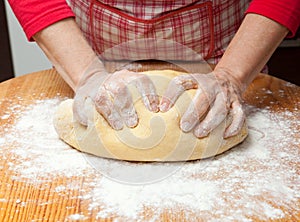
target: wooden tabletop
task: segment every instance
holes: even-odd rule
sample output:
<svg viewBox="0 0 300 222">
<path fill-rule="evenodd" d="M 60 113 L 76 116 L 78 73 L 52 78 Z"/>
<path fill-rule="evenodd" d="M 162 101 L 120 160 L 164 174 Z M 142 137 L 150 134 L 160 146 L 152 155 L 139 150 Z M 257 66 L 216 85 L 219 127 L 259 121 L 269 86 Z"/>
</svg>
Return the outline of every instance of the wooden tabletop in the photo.
<svg viewBox="0 0 300 222">
<path fill-rule="evenodd" d="M 26 75 L 6 81 L 0 84 L 0 148 L 1 152 L 0 163 L 0 221 L 70 221 L 74 220 L 85 221 L 111 221 L 112 217 L 99 219 L 96 214 L 101 211 L 101 207 L 90 209 L 90 204 L 92 197 L 88 198 L 82 198 L 84 189 L 86 191 L 91 188 L 86 187 L 87 181 L 90 181 L 92 176 L 82 174 L 69 177 L 62 175 L 57 175 L 54 177 L 48 176 L 44 182 L 36 183 L 31 183 L 30 179 L 17 180 L 20 172 L 15 171 L 11 166 L 19 163 L 20 159 L 13 151 L 15 144 L 10 144 L 6 147 L 1 146 L 1 138 L 4 138 L 14 127 L 18 119 L 15 113 L 10 111 L 13 109 L 25 110 L 28 105 L 33 104 L 37 101 L 55 98 L 73 97 L 73 92 L 66 84 L 53 68 L 51 69 Z M 286 146 L 296 146 L 300 149 L 299 143 L 295 143 L 295 137 L 300 138 L 299 132 L 300 126 L 296 124 L 293 125 L 295 118 L 299 120 L 300 101 L 300 87 L 294 85 L 268 75 L 260 74 L 251 85 L 245 94 L 245 103 L 258 108 L 268 107 L 272 112 L 287 111 L 291 114 L 286 117 L 294 127 L 295 131 L 291 136 L 290 144 L 286 144 Z M 287 221 L 300 221 L 300 200 L 298 195 L 295 200 L 290 203 L 285 203 L 284 206 L 279 206 L 284 216 L 277 218 L 264 218 L 264 220 Z M 171 211 L 166 211 L 159 216 L 159 220 L 171 221 L 179 221 L 186 220 L 184 216 L 186 209 L 179 209 L 178 212 Z M 72 184 L 74 181 L 79 184 L 78 188 L 74 188 L 70 190 L 65 190 L 63 195 L 53 192 L 53 188 L 61 186 L 67 187 L 68 184 Z M 299 182 L 300 170 L 298 161 L 298 165 L 291 164 L 290 168 L 295 172 L 295 181 Z M 249 219 L 258 221 L 262 219 L 254 214 Z M 205 220 L 208 218 L 201 218 L 201 212 L 198 213 L 197 220 Z M 278 203 L 272 203 L 272 199 L 268 199 L 274 206 Z M 265 197 L 256 197 L 262 201 Z M 10 112 L 9 118 L 4 116 Z M 74 218 L 69 216 L 74 214 Z M 295 185 L 296 189 L 300 187 Z"/>
</svg>

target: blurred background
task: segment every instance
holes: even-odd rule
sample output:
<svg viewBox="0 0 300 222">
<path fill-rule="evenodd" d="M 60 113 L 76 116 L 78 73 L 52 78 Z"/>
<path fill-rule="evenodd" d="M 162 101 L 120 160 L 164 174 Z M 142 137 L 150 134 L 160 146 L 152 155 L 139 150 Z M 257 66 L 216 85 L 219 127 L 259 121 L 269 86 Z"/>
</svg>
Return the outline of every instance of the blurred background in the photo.
<svg viewBox="0 0 300 222">
<path fill-rule="evenodd" d="M 13 13 L 7 1 L 0 1 L 0 78 L 0 82 L 10 78 L 19 76 L 41 70 L 48 69 L 52 67 L 44 54 L 34 42 L 28 42 L 24 33 Z M 292 39 L 286 39 L 276 51 L 268 63 L 269 73 L 270 74 L 290 82 L 300 85 L 300 31 L 299 29 L 296 37 Z"/>
<path fill-rule="evenodd" d="M 0 31 L 1 29 L 0 38 L 0 70 L 1 80 L 14 76 L 18 76 L 37 71 L 51 68 L 51 64 L 43 53 L 39 48 L 36 43 L 28 42 L 26 37 L 22 29 L 12 11 L 7 1 L 0 1 Z"/>
</svg>

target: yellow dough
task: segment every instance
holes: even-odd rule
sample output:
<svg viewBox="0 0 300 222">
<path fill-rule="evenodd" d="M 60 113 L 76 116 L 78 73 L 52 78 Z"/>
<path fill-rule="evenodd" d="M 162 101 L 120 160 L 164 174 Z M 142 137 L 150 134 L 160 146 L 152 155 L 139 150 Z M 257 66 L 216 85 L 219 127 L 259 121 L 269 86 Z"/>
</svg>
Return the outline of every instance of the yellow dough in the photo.
<svg viewBox="0 0 300 222">
<path fill-rule="evenodd" d="M 200 139 L 195 138 L 192 132 L 184 133 L 179 129 L 179 122 L 181 117 L 188 106 L 196 90 L 190 90 L 184 93 L 178 100 L 173 108 L 165 113 L 153 113 L 147 110 L 144 105 L 137 90 L 133 87 L 129 86 L 133 97 L 135 107 L 139 117 L 139 123 L 137 127 L 133 128 L 128 128 L 125 126 L 122 130 L 118 131 L 113 130 L 104 119 L 94 108 L 90 101 L 87 105 L 89 108 L 88 114 L 89 122 L 88 127 L 83 126 L 74 120 L 72 110 L 73 100 L 69 99 L 61 103 L 58 108 L 55 115 L 54 122 L 55 129 L 62 140 L 76 149 L 88 153 L 102 157 L 133 161 L 182 161 L 200 159 L 210 157 L 222 153 L 243 141 L 246 137 L 248 132 L 246 122 L 238 135 L 224 140 L 223 134 L 229 121 L 225 120 L 207 137 Z M 155 84 L 158 95 L 162 95 L 171 79 L 181 73 L 169 70 L 151 71 L 145 72 Z"/>
</svg>

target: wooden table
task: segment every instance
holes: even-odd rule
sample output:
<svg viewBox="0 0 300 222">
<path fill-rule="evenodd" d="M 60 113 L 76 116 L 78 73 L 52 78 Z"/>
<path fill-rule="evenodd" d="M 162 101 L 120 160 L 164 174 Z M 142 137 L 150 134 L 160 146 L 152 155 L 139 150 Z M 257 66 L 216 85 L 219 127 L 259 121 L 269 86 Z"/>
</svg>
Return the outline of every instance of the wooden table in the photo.
<svg viewBox="0 0 300 222">
<path fill-rule="evenodd" d="M 67 221 L 72 220 L 67 215 L 86 215 L 79 221 L 99 221 L 96 218 L 97 210 L 88 210 L 89 199 L 80 199 L 81 191 L 90 177 L 81 175 L 66 178 L 62 176 L 52 178 L 46 182 L 37 184 L 32 184 L 28 180 L 20 181 L 13 179 L 18 173 L 11 170 L 9 165 L 13 162 L 18 163 L 18 157 L 14 154 L 9 155 L 9 149 L 13 149 L 14 145 L 11 143 L 11 147 L 6 147 L 6 153 L 5 158 L 0 157 L 0 221 Z M 23 109 L 37 100 L 42 100 L 55 97 L 72 97 L 74 94 L 54 69 L 34 73 L 9 80 L 0 84 L 0 117 L 6 114 L 13 105 L 20 104 L 19 109 Z M 255 80 L 245 95 L 245 100 L 247 104 L 262 108 L 268 105 L 275 113 L 276 110 L 285 109 L 294 114 L 292 118 L 299 114 L 300 106 L 300 87 L 288 83 L 279 79 L 266 75 L 261 74 Z M 284 218 L 277 219 L 280 221 L 300 221 L 300 199 L 298 199 L 296 205 L 283 207 L 282 211 L 287 213 Z M 4 136 L 15 123 L 15 117 L 12 113 L 9 118 L 0 118 L 0 138 Z M 53 188 L 60 185 L 64 186 L 75 181 L 79 182 L 80 186 L 76 189 L 67 192 L 63 195 L 53 193 Z M 160 220 L 168 220 L 179 221 L 184 220 L 181 209 L 178 214 L 167 212 L 160 216 Z M 295 178 L 300 176 L 299 164 L 298 166 L 290 166 L 295 168 Z M 299 137 L 300 126 L 295 124 L 295 130 L 298 132 L 293 135 Z M 254 214 L 252 220 L 260 220 Z M 278 95 L 284 91 L 284 97 Z M 104 220 L 111 220 L 112 218 L 101 219 Z M 272 90 L 272 94 L 266 93 Z M 26 205 L 22 206 L 22 203 L 26 203 Z M 299 144 L 296 144 L 300 149 Z"/>
</svg>

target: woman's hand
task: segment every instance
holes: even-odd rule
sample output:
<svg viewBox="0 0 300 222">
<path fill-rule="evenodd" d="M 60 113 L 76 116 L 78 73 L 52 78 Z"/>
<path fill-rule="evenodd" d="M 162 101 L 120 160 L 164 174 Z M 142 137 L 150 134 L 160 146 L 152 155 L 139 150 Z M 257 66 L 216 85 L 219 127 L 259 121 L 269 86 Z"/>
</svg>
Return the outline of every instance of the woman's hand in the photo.
<svg viewBox="0 0 300 222">
<path fill-rule="evenodd" d="M 85 104 L 85 100 L 89 97 L 93 102 L 97 111 L 105 118 L 112 128 L 119 130 L 123 128 L 124 124 L 129 127 L 135 127 L 138 123 L 138 116 L 135 110 L 130 92 L 127 86 L 132 83 L 138 90 L 147 109 L 153 112 L 157 112 L 158 110 L 159 100 L 154 85 L 148 76 L 139 73 L 126 70 L 122 70 L 111 74 L 108 74 L 101 66 L 97 58 L 91 65 L 90 65 L 76 89 L 75 94 L 73 110 L 75 119 L 84 125 L 87 125 L 87 118 L 84 106 Z"/>
<path fill-rule="evenodd" d="M 247 14 L 237 33 L 227 48 L 222 58 L 215 68 L 214 72 L 206 75 L 202 74 L 193 74 L 175 78 L 170 85 L 162 99 L 160 106 L 160 110 L 165 112 L 172 106 L 183 91 L 190 89 L 197 88 L 197 93 L 181 120 L 180 125 L 181 129 L 186 132 L 193 130 L 196 137 L 205 137 L 229 115 L 232 119 L 224 134 L 225 138 L 235 135 L 239 132 L 245 119 L 245 115 L 242 108 L 241 101 L 241 94 L 248 86 L 262 69 L 276 48 L 287 34 L 289 30 L 287 28 L 271 19 L 257 14 Z"/>
<path fill-rule="evenodd" d="M 245 115 L 242 108 L 241 99 L 241 88 L 239 83 L 233 78 L 231 76 L 224 73 L 219 73 L 214 72 L 207 74 L 189 74 L 176 77 L 172 80 L 162 98 L 160 105 L 160 109 L 162 112 L 166 112 L 173 106 L 180 95 L 186 90 L 193 89 L 198 89 L 191 103 L 182 117 L 180 123 L 180 128 L 185 132 L 193 131 L 195 136 L 199 138 L 205 137 L 223 121 L 228 115 L 231 122 L 225 131 L 224 136 L 225 138 L 236 135 L 241 129 L 245 120 Z"/>
</svg>

